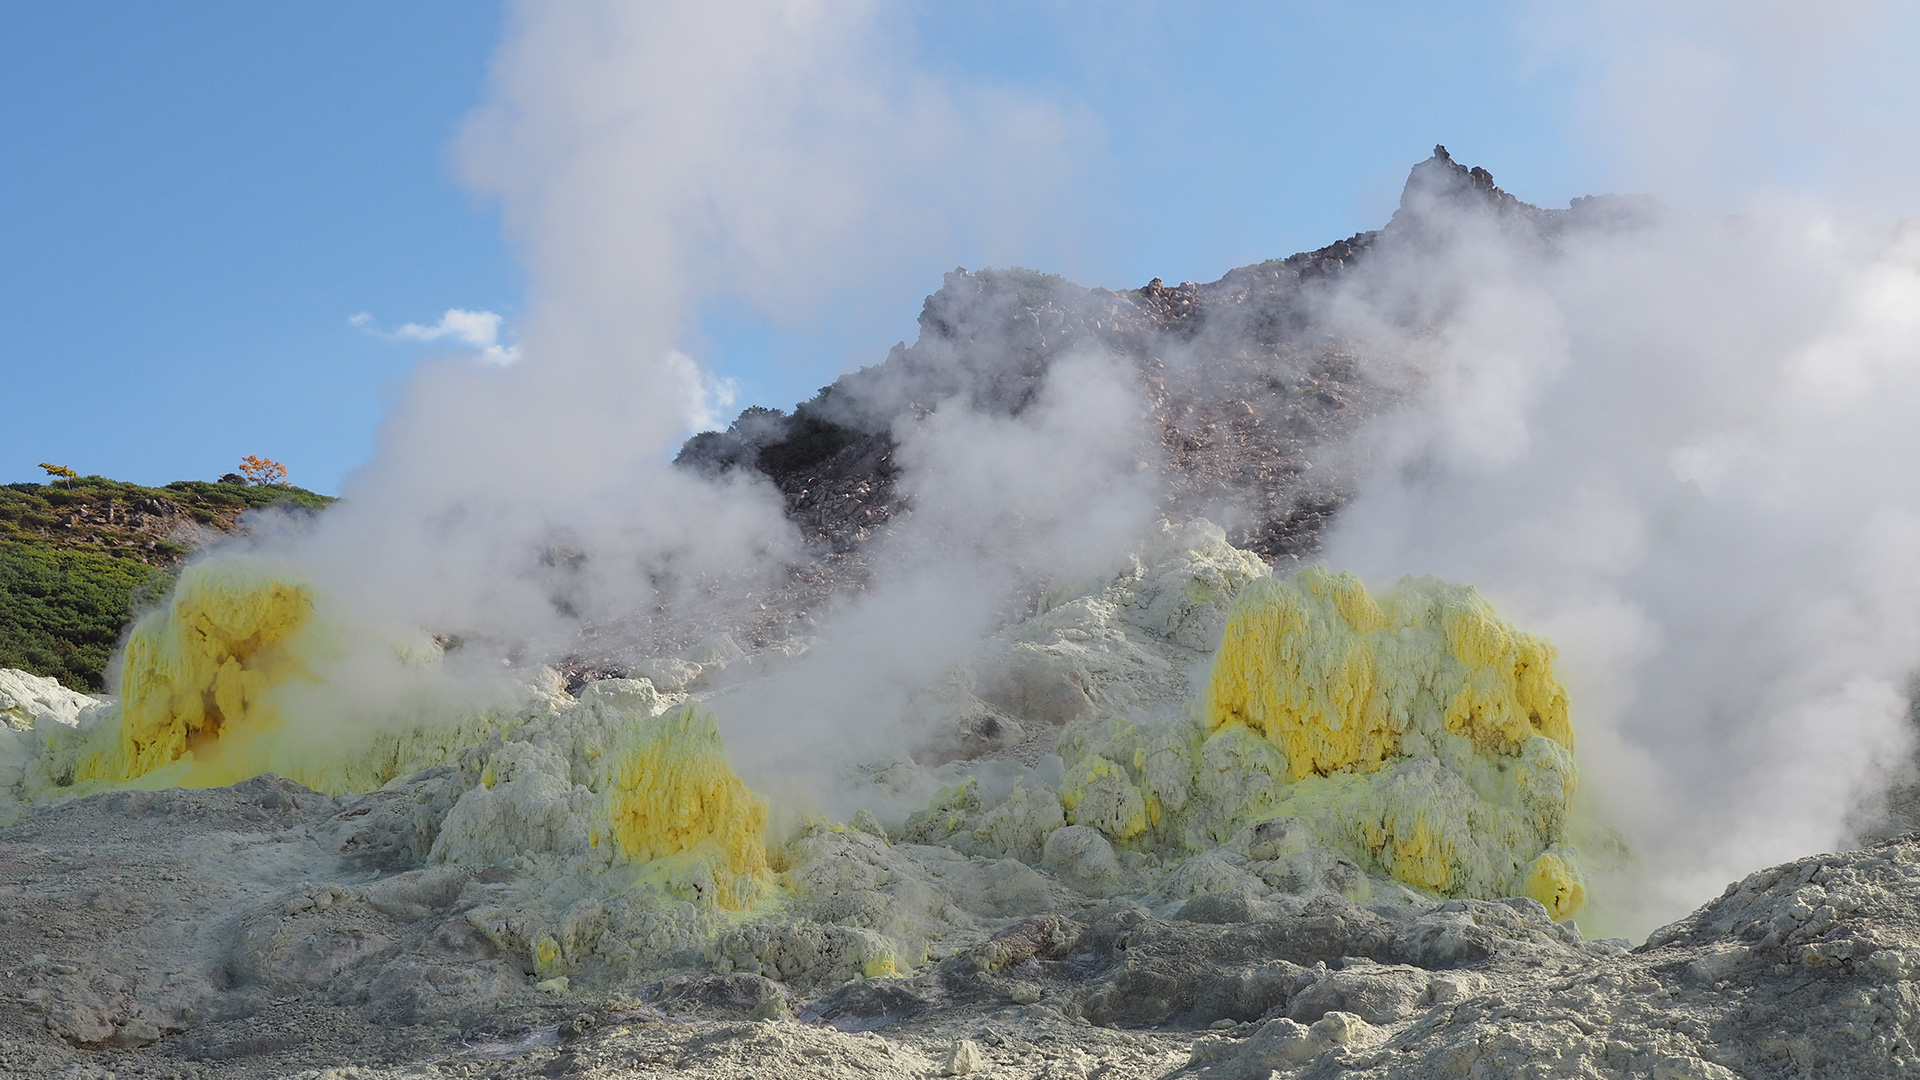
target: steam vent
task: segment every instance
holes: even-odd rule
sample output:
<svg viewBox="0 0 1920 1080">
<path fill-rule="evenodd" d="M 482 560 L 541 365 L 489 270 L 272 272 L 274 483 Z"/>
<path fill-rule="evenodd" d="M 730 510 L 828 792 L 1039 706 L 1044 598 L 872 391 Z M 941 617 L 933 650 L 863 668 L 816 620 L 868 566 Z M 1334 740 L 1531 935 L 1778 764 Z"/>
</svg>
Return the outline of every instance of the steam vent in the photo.
<svg viewBox="0 0 1920 1080">
<path fill-rule="evenodd" d="M 1559 681 L 1555 647 L 1467 583 L 1342 573 L 1329 522 L 1368 523 L 1369 439 L 1425 390 L 1377 337 L 1341 339 L 1321 318 L 1348 281 L 1375 301 L 1406 281 L 1368 266 L 1426 266 L 1462 235 L 1528 269 L 1657 220 L 1645 201 L 1584 198 L 1565 211 L 1527 206 L 1440 150 L 1411 174 L 1399 211 L 1383 229 L 1199 283 L 1094 290 L 1029 270 L 953 271 L 922 308 L 918 336 L 787 412 L 761 407 L 687 441 L 661 490 L 746 499 L 791 533 L 753 573 L 699 577 L 677 558 L 636 558 L 639 528 L 581 532 L 573 549 L 481 545 L 511 565 L 463 596 L 404 618 L 339 551 L 305 562 L 350 504 L 188 557 L 166 596 L 131 625 L 99 696 L 24 671 L 0 670 L 0 1076 L 413 1080 L 512 1076 L 1065 1080 L 1425 1080 L 1429 1077 L 1913 1077 L 1920 1067 L 1920 835 L 1748 873 L 1689 916 L 1660 928 L 1708 872 L 1629 845 L 1603 816 L 1633 794 L 1596 753 L 1611 729 Z M 126 522 L 87 508 L 88 478 L 57 490 L 79 533 Z M 1440 320 L 1459 305 L 1380 302 L 1380 309 Z M 973 517 L 936 505 L 944 484 L 971 492 Z M 695 512 L 659 535 L 710 540 Z M 1084 480 L 1067 459 L 1106 454 L 1103 474 Z M 1575 718 L 1594 758 L 1577 786 Z M 1395 328 L 1425 349 L 1446 326 Z M 1698 776 L 1698 761 L 1659 761 L 1667 775 Z"/>
<path fill-rule="evenodd" d="M 304 671 L 293 646 L 312 618 L 312 596 L 302 583 L 275 579 L 266 567 L 239 559 L 195 565 L 184 571 L 166 607 L 143 618 L 133 629 L 126 648 L 119 723 L 101 728 L 74 765 L 74 780 L 119 783 L 143 781 L 156 786 L 220 786 L 269 771 L 262 740 L 271 740 L 280 724 L 269 691 Z"/>
</svg>

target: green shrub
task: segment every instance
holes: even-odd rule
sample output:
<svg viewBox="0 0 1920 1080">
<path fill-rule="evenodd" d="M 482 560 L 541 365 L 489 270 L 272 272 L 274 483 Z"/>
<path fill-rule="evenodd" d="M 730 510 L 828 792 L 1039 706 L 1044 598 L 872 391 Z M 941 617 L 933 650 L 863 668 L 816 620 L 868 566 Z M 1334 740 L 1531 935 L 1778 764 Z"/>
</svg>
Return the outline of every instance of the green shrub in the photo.
<svg viewBox="0 0 1920 1080">
<path fill-rule="evenodd" d="M 22 483 L 0 485 L 0 665 L 55 677 L 75 689 L 100 690 L 108 661 L 132 612 L 163 597 L 172 577 L 165 570 L 191 553 L 188 545 L 164 537 L 170 516 L 179 515 L 217 529 L 229 529 L 243 511 L 271 505 L 318 511 L 334 500 L 302 489 L 275 485 L 252 487 L 187 480 L 156 489 L 98 476 L 62 480 L 59 485 Z M 163 514 L 157 529 L 146 515 Z"/>
<path fill-rule="evenodd" d="M 237 485 L 203 481 L 176 481 L 151 494 L 170 495 L 178 500 L 183 494 L 195 501 L 211 504 L 254 508 L 276 504 L 283 504 L 316 510 L 322 509 L 334 500 L 328 497 L 293 486 L 267 485 L 242 487 Z"/>
<path fill-rule="evenodd" d="M 18 542 L 0 541 L 0 665 L 56 678 L 73 689 L 96 692 L 103 690 L 107 663 L 133 611 L 136 592 L 147 598 L 164 595 L 166 573 L 127 559 L 76 551 L 57 551 Z"/>
<path fill-rule="evenodd" d="M 777 476 L 809 468 L 832 456 L 859 437 L 859 432 L 820 417 L 804 407 L 797 410 L 787 429 L 787 437 L 764 447 L 759 452 L 758 463 L 764 472 Z"/>
</svg>

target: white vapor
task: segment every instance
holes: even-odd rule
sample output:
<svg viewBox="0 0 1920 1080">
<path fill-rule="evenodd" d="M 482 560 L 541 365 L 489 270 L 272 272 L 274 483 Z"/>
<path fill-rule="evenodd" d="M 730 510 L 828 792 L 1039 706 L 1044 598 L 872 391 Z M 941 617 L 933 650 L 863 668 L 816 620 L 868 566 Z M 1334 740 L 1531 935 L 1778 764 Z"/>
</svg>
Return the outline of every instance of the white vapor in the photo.
<svg viewBox="0 0 1920 1080">
<path fill-rule="evenodd" d="M 383 418 L 373 459 L 346 479 L 341 499 L 307 534 L 274 542 L 312 577 L 343 617 L 368 625 L 459 634 L 467 643 L 448 660 L 553 659 L 569 652 L 583 623 L 643 625 L 662 611 L 698 622 L 706 598 L 697 583 L 721 580 L 777 582 L 799 539 L 770 484 L 740 475 L 714 480 L 667 464 L 673 448 L 732 404 L 733 386 L 684 348 L 699 306 L 720 298 L 781 319 L 838 292 L 893 282 L 916 260 L 960 247 L 1002 252 L 1053 207 L 1073 163 L 1071 127 L 1054 106 L 917 71 L 903 26 L 883 4 L 776 0 L 682 0 L 641 5 L 606 2 L 511 4 L 484 102 L 469 116 L 455 153 L 472 190 L 495 201 L 530 279 L 513 347 L 502 345 L 497 315 L 454 309 L 433 325 L 407 324 L 387 337 L 460 343 L 511 363 L 424 359 Z M 380 696 L 365 668 L 355 672 L 357 700 Z"/>
<path fill-rule="evenodd" d="M 1446 249 L 1403 255 L 1376 269 L 1403 308 L 1416 296 L 1437 316 L 1422 329 L 1380 305 L 1380 279 L 1343 295 L 1341 317 L 1394 357 L 1421 391 L 1415 407 L 1380 421 L 1371 447 L 1376 473 L 1340 520 L 1326 557 L 1379 579 L 1426 572 L 1479 584 L 1507 614 L 1558 642 L 1582 740 L 1583 798 L 1626 834 L 1636 861 L 1599 882 L 1596 918 L 1633 934 L 1680 915 L 1751 869 L 1851 843 L 1886 789 L 1914 760 L 1909 694 L 1920 656 L 1920 435 L 1920 233 L 1910 215 L 1920 182 L 1920 69 L 1910 63 L 1920 12 L 1904 4 L 1612 0 L 1583 8 L 1525 4 L 1522 21 L 1548 62 L 1570 64 L 1580 86 L 1580 128 L 1606 170 L 1594 187 L 1652 191 L 1680 207 L 1635 230 L 1570 238 L 1552 255 L 1513 243 L 1483 221 L 1452 219 Z"/>
<path fill-rule="evenodd" d="M 837 612 L 827 638 L 803 662 L 715 702 L 722 718 L 746 726 L 755 717 L 778 717 L 730 749 L 742 773 L 802 800 L 818 800 L 843 817 L 857 809 L 816 785 L 830 767 L 923 748 L 953 734 L 915 708 L 914 696 L 937 685 L 950 670 L 968 663 L 1018 588 L 1040 580 L 1080 584 L 1112 569 L 1155 517 L 1157 480 L 1138 378 L 1129 363 L 1089 349 L 1055 359 L 1034 402 L 1016 416 L 982 413 L 958 392 L 923 417 L 896 421 L 902 495 L 912 501 L 913 513 L 875 556 L 875 587 Z M 792 776 L 798 761 L 813 762 L 809 777 Z"/>
<path fill-rule="evenodd" d="M 1431 243 L 1377 248 L 1327 300 L 1322 329 L 1358 340 L 1410 393 L 1350 457 L 1372 468 L 1329 540 L 1325 560 L 1379 582 L 1426 572 L 1480 586 L 1508 618 L 1559 643 L 1593 818 L 1619 826 L 1639 860 L 1595 881 L 1600 927 L 1636 932 L 1683 913 L 1741 872 L 1848 841 L 1857 812 L 1912 753 L 1907 684 L 1920 649 L 1920 314 L 1920 231 L 1889 231 L 1887 208 L 1919 189 L 1913 66 L 1883 41 L 1913 27 L 1896 5 L 1679 4 L 1613 0 L 1577 17 L 1536 4 L 1528 21 L 1543 56 L 1578 67 L 1586 132 L 1616 173 L 1597 181 L 1669 193 L 1692 211 L 1652 211 L 1642 227 L 1575 231 L 1546 247 L 1517 240 L 1488 219 L 1431 207 Z M 688 350 L 689 324 L 704 303 L 739 303 L 778 322 L 836 295 L 882 288 L 924 257 L 966 247 L 995 262 L 1061 209 L 1086 134 L 1068 109 L 919 71 L 897 10 L 874 0 L 682 0 L 645 4 L 512 4 L 486 96 L 459 138 L 459 167 L 473 190 L 496 201 L 530 277 L 515 346 L 501 345 L 499 316 L 457 309 L 389 336 L 461 343 L 511 363 L 423 362 L 382 424 L 377 452 L 310 534 L 280 544 L 357 620 L 464 634 L 500 655 L 557 656 L 581 625 L 696 604 L 676 583 L 752 574 L 774 583 L 800 541 L 771 486 L 742 469 L 716 480 L 666 466 L 674 446 L 732 405 L 732 385 Z M 769 790 L 893 736 L 916 690 L 968 656 L 1018 582 L 1087 575 L 1116 557 L 1153 512 L 1153 460 L 1136 382 L 1111 357 L 1081 353 L 1056 362 L 1028 410 L 989 417 L 955 394 L 897 420 L 899 482 L 914 515 L 874 558 L 875 591 L 845 605 L 806 662 L 716 701 L 730 746 L 749 781 Z M 1834 115 L 1861 70 L 1897 89 L 1878 109 Z M 355 693 L 381 685 L 361 667 Z"/>
<path fill-rule="evenodd" d="M 1920 40 L 1920 6 L 1885 0 L 1610 0 L 1578 5 L 1529 0 L 1519 6 L 1521 37 L 1534 43 L 1537 63 L 1570 67 L 1577 79 L 1577 113 L 1571 125 L 1592 152 L 1593 190 L 1646 191 L 1699 208 L 1740 209 L 1762 199 L 1817 195 L 1872 212 L 1899 215 L 1912 212 L 1912 192 L 1920 171 L 1920 66 L 1913 63 L 1914 44 Z"/>
<path fill-rule="evenodd" d="M 1635 934 L 1683 913 L 1747 870 L 1848 843 L 1856 813 L 1913 751 L 1906 690 L 1920 653 L 1920 427 L 1920 247 L 1911 228 L 1890 243 L 1882 225 L 1779 211 L 1727 221 L 1665 211 L 1638 228 L 1572 233 L 1551 248 L 1512 238 L 1488 217 L 1469 213 L 1446 220 L 1444 244 L 1389 252 L 1342 300 L 1338 317 L 1398 365 L 1397 376 L 1420 388 L 1411 406 L 1379 420 L 1370 444 L 1375 471 L 1337 524 L 1326 558 L 1379 581 L 1426 572 L 1478 585 L 1506 615 L 1556 641 L 1573 698 L 1586 793 L 1599 818 L 1624 830 L 1637 862 L 1600 882 L 1594 915 Z M 1399 322 L 1409 296 L 1446 315 L 1437 325 Z"/>
</svg>

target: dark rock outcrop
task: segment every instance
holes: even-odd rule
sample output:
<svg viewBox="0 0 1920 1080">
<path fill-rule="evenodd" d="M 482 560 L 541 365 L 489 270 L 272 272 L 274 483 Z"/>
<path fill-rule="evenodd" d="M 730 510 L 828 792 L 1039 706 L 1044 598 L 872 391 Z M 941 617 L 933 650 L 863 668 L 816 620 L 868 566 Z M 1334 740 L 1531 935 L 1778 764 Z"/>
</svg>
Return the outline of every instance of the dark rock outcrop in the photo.
<svg viewBox="0 0 1920 1080">
<path fill-rule="evenodd" d="M 934 411 L 960 406 L 993 416 L 1018 417 L 1035 402 L 1056 362 L 1095 349 L 1133 371 L 1145 409 L 1147 466 L 1158 473 L 1161 509 L 1172 518 L 1207 516 L 1227 527 L 1230 539 L 1284 569 L 1314 556 L 1331 521 L 1349 501 L 1367 463 L 1352 437 L 1363 424 L 1415 391 L 1397 365 L 1373 362 L 1366 336 L 1345 328 L 1328 303 L 1338 289 L 1403 286 L 1393 273 L 1470 229 L 1488 228 L 1549 253 L 1573 230 L 1638 227 L 1658 210 L 1651 200 L 1607 196 L 1575 200 L 1569 210 L 1542 210 L 1498 188 L 1486 169 L 1464 167 L 1438 146 L 1432 157 L 1413 168 L 1390 223 L 1309 252 L 1231 270 L 1215 282 L 1169 285 L 1158 278 L 1135 290 L 1088 288 L 1031 270 L 953 270 L 922 306 L 917 340 L 895 345 L 883 361 L 842 376 L 790 412 L 761 406 L 746 408 L 726 429 L 693 435 L 675 459 L 680 466 L 714 475 L 747 470 L 777 487 L 807 549 L 778 582 L 709 584 L 695 626 L 676 630 L 656 611 L 647 627 L 588 627 L 572 665 L 585 678 L 622 672 L 633 652 L 670 650 L 720 626 L 751 647 L 785 638 L 844 593 L 865 591 L 873 582 L 872 556 L 915 510 L 901 482 L 900 437 Z M 1429 304 L 1386 305 L 1382 309 L 1414 335 L 1444 312 Z"/>
</svg>

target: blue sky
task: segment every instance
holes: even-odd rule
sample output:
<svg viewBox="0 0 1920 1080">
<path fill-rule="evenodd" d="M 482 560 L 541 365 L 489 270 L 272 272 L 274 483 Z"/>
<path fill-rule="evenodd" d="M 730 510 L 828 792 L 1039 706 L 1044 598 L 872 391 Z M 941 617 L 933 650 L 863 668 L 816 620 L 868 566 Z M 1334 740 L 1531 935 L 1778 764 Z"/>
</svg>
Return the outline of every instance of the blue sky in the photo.
<svg viewBox="0 0 1920 1080">
<path fill-rule="evenodd" d="M 0 182 L 0 325 L 7 327 L 0 384 L 11 418 L 0 441 L 0 480 L 33 479 L 42 459 L 141 483 L 218 476 L 250 452 L 286 461 L 296 481 L 329 490 L 345 468 L 366 455 L 383 388 L 406 373 L 417 351 L 357 332 L 347 318 L 364 309 L 395 323 L 458 306 L 513 310 L 520 278 L 488 212 L 450 179 L 444 144 L 482 87 L 498 14 L 482 4 L 326 4 L 63 5 L 7 4 L 0 19 L 0 138 L 7 150 Z"/>
<path fill-rule="evenodd" d="M 295 482 L 327 492 L 370 453 L 380 412 L 417 361 L 459 346 L 427 332 L 451 309 L 497 314 L 509 344 L 527 281 L 492 206 L 462 186 L 451 145 L 467 113 L 482 101 L 503 18 L 497 6 L 470 2 L 282 4 L 62 5 L 0 1 L 0 402 L 0 482 L 38 479 L 40 460 L 145 483 L 217 476 L 251 453 L 285 461 Z M 1591 69 L 1521 4 L 1301 3 L 1192 4 L 917 4 L 888 8 L 918 68 L 951 81 L 996 86 L 1056 102 L 1083 127 L 1071 218 L 1037 224 L 1017 245 L 1019 261 L 1091 284 L 1135 287 L 1150 278 L 1210 280 L 1233 266 L 1315 247 L 1385 222 L 1408 168 L 1440 141 L 1523 198 L 1547 205 L 1643 180 L 1594 128 Z M 912 333 L 919 301 L 953 265 L 979 266 L 979 253 L 961 248 L 922 257 L 884 288 L 840 292 L 807 316 L 775 318 L 746 303 L 710 298 L 684 347 L 738 387 L 738 402 L 786 406 Z"/>
</svg>

